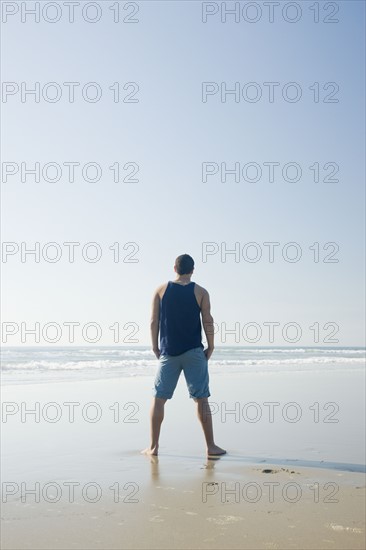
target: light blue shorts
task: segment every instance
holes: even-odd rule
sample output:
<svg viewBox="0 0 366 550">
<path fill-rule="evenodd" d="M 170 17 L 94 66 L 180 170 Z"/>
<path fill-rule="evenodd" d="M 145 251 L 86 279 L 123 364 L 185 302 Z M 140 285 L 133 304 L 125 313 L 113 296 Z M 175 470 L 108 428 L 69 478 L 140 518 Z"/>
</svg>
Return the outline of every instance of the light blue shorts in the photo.
<svg viewBox="0 0 366 550">
<path fill-rule="evenodd" d="M 154 383 L 153 396 L 164 399 L 171 399 L 172 397 L 182 370 L 184 374 L 190 398 L 204 398 L 210 396 L 209 387 L 208 361 L 202 347 L 196 347 L 176 356 L 164 355 L 160 355 L 159 360 L 159 366 Z"/>
</svg>

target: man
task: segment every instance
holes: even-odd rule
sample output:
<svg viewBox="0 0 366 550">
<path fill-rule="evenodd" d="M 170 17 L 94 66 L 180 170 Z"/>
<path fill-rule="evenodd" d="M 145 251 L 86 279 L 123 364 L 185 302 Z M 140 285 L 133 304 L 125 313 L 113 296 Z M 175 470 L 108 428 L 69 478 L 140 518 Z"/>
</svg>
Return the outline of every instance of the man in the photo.
<svg viewBox="0 0 366 550">
<path fill-rule="evenodd" d="M 154 385 L 152 406 L 150 415 L 151 423 L 151 446 L 141 452 L 152 455 L 158 455 L 160 429 L 164 416 L 164 406 L 167 400 L 172 398 L 175 389 L 182 369 L 185 377 L 190 396 L 197 404 L 197 414 L 202 426 L 207 446 L 207 455 L 221 455 L 227 452 L 223 449 L 217 446 L 214 441 L 211 412 L 208 401 L 210 395 L 209 388 L 208 362 L 214 350 L 214 342 L 213 319 L 211 315 L 209 293 L 203 288 L 190 280 L 194 270 L 194 261 L 187 253 L 176 257 L 174 269 L 177 275 L 176 279 L 160 286 L 155 291 L 152 304 L 151 331 L 152 347 L 159 362 L 159 366 Z M 201 339 L 201 326 L 200 313 L 207 340 L 208 346 L 205 351 Z M 160 349 L 157 343 L 160 330 Z"/>
</svg>

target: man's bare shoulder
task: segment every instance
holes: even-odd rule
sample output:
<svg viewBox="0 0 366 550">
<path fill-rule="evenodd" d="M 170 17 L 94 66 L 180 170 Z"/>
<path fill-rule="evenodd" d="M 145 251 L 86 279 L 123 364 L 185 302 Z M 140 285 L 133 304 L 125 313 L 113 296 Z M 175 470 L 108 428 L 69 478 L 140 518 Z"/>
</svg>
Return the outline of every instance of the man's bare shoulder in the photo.
<svg viewBox="0 0 366 550">
<path fill-rule="evenodd" d="M 208 294 L 208 292 L 205 288 L 200 285 L 196 283 L 195 282 L 195 287 L 200 294 L 203 295 Z"/>
<path fill-rule="evenodd" d="M 155 297 L 158 294 L 161 299 L 168 285 L 168 282 L 160 284 L 155 290 L 154 293 Z"/>
</svg>

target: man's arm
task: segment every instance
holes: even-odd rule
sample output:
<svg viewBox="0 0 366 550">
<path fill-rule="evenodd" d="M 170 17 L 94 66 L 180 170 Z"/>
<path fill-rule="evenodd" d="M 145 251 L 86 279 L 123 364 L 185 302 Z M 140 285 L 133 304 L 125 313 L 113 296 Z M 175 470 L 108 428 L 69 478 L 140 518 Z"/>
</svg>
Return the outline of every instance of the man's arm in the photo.
<svg viewBox="0 0 366 550">
<path fill-rule="evenodd" d="M 205 351 L 208 360 L 209 359 L 214 349 L 214 331 L 213 318 L 211 314 L 211 307 L 209 293 L 205 290 L 204 290 L 201 304 L 201 308 L 202 322 L 207 339 L 208 347 Z"/>
<path fill-rule="evenodd" d="M 154 294 L 152 302 L 152 306 L 150 326 L 152 346 L 153 351 L 159 359 L 160 353 L 158 342 L 159 327 L 160 315 L 160 295 L 157 289 Z"/>
</svg>

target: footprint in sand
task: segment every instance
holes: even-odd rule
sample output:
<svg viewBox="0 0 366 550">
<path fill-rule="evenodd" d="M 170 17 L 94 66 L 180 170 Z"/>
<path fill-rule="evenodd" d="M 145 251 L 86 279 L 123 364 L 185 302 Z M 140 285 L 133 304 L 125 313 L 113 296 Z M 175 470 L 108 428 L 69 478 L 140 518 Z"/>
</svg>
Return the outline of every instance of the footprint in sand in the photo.
<svg viewBox="0 0 366 550">
<path fill-rule="evenodd" d="M 295 472 L 294 470 L 284 469 L 286 468 L 281 468 L 281 470 L 269 468 L 266 468 L 266 469 L 259 470 L 261 469 L 255 469 L 258 471 L 260 470 L 262 473 L 269 474 L 279 473 L 281 471 L 286 472 L 292 474 L 299 474 L 299 472 Z"/>
<path fill-rule="evenodd" d="M 209 521 L 218 525 L 223 525 L 232 524 L 244 520 L 244 518 L 235 516 L 229 516 L 221 515 L 213 518 L 206 518 L 208 522 Z"/>
<path fill-rule="evenodd" d="M 164 522 L 165 520 L 160 518 L 159 514 L 154 516 L 149 519 L 150 522 Z"/>
<path fill-rule="evenodd" d="M 363 533 L 363 530 L 359 528 L 344 526 L 331 523 L 332 524 L 327 524 L 325 525 L 326 527 L 338 532 L 345 531 L 356 533 L 360 533 L 359 534 Z"/>
</svg>

